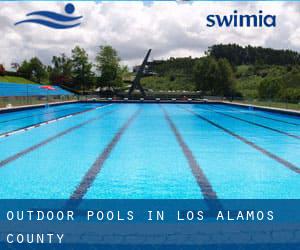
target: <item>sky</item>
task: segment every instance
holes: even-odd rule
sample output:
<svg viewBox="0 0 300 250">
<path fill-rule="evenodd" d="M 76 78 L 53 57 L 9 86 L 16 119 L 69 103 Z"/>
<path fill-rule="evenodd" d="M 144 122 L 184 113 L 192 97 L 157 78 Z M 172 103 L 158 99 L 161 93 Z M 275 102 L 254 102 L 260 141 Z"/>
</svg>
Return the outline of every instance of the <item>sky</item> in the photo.
<svg viewBox="0 0 300 250">
<path fill-rule="evenodd" d="M 9 69 L 12 62 L 21 62 L 25 59 L 29 59 L 35 56 L 39 57 L 44 64 L 50 64 L 52 56 L 62 53 L 71 55 L 71 49 L 78 45 L 85 48 L 93 62 L 100 45 L 111 45 L 118 51 L 123 64 L 132 66 L 140 63 L 149 47 L 153 50 L 151 59 L 165 59 L 171 57 L 182 57 L 186 56 L 197 57 L 203 56 L 208 47 L 214 44 L 237 43 L 241 45 L 248 45 L 268 47 L 279 49 L 289 49 L 300 51 L 300 2 L 258 2 L 194 2 L 190 3 L 166 2 L 73 2 L 76 8 L 73 15 L 77 16 L 82 15 L 81 26 L 65 30 L 57 30 L 48 28 L 35 24 L 25 24 L 14 26 L 15 22 L 26 19 L 26 14 L 33 11 L 48 10 L 64 14 L 64 8 L 67 2 L 0 2 L 0 31 L 1 35 L 0 44 L 0 64 L 3 63 Z M 242 14 L 257 14 L 260 9 L 265 14 L 277 15 L 277 28 L 234 28 L 222 28 L 216 27 L 210 28 L 206 26 L 206 16 L 210 14 L 231 15 L 235 9 Z"/>
</svg>

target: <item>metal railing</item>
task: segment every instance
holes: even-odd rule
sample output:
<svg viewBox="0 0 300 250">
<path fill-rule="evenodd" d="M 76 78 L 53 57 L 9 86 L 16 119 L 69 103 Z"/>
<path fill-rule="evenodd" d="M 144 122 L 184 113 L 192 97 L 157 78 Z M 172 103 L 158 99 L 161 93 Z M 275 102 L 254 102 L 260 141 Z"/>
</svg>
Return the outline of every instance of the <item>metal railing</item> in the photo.
<svg viewBox="0 0 300 250">
<path fill-rule="evenodd" d="M 18 96 L 0 97 L 0 108 L 9 108 L 21 106 L 34 105 L 51 103 L 60 102 L 73 101 L 78 100 L 78 97 L 74 95 L 67 95 L 65 96 L 62 95 L 58 96 L 48 96 L 48 99 L 47 96 Z"/>
</svg>

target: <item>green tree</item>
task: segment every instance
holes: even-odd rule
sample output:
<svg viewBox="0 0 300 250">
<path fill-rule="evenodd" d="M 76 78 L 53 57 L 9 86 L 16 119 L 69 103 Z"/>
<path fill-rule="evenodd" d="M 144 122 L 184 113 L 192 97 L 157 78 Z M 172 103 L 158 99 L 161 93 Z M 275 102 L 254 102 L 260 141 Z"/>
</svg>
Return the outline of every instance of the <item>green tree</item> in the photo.
<svg viewBox="0 0 300 250">
<path fill-rule="evenodd" d="M 218 66 L 217 62 L 214 58 L 210 57 L 203 57 L 205 58 L 198 59 L 195 64 L 193 71 L 194 79 L 196 84 L 196 88 L 204 92 L 213 92 L 214 89 L 216 84 L 214 83 L 218 80 L 217 78 L 218 70 Z"/>
<path fill-rule="evenodd" d="M 22 63 L 18 70 L 18 74 L 19 73 L 23 76 L 33 81 L 35 81 L 39 83 L 41 83 L 42 79 L 46 79 L 47 77 L 47 73 L 46 66 L 44 66 L 42 62 L 36 57 L 33 57 L 29 62 L 25 60 Z"/>
<path fill-rule="evenodd" d="M 228 60 L 223 58 L 223 59 L 218 60 L 217 65 L 218 63 L 217 78 L 215 82 L 214 88 L 213 92 L 217 95 L 231 96 L 233 94 L 234 84 L 234 75 L 233 70 Z"/>
<path fill-rule="evenodd" d="M 279 96 L 283 84 L 282 79 L 278 78 L 273 79 L 267 78 L 269 79 L 265 79 L 259 84 L 258 91 L 259 97 L 262 99 L 273 99 Z"/>
<path fill-rule="evenodd" d="M 52 67 L 50 67 L 50 79 L 51 83 L 56 84 L 63 84 L 63 85 L 67 84 L 67 85 L 71 84 L 72 80 L 72 60 L 65 55 L 66 54 L 62 54 L 59 56 L 53 56 L 52 61 Z"/>
<path fill-rule="evenodd" d="M 234 81 L 234 75 L 233 70 L 230 64 L 227 59 L 221 59 L 217 60 L 212 57 L 205 57 L 197 60 L 195 64 L 194 69 L 194 80 L 196 84 L 197 89 L 212 95 L 227 96 L 231 95 L 233 93 Z"/>
<path fill-rule="evenodd" d="M 100 46 L 100 49 L 96 57 L 96 68 L 100 75 L 99 81 L 99 85 L 112 87 L 121 85 L 122 80 L 122 75 L 129 69 L 120 67 L 120 58 L 119 58 L 116 50 L 110 46 Z"/>
<path fill-rule="evenodd" d="M 84 91 L 92 87 L 94 82 L 94 77 L 92 70 L 92 64 L 89 60 L 87 52 L 82 48 L 78 46 L 76 46 L 72 51 L 72 71 L 73 79 L 75 87 Z"/>
<path fill-rule="evenodd" d="M 38 82 L 40 84 L 42 79 L 47 77 L 47 73 L 46 68 L 42 63 L 37 57 L 35 57 L 31 59 L 29 63 L 30 64 L 31 74 L 31 79 Z"/>
<path fill-rule="evenodd" d="M 18 73 L 22 76 L 28 79 L 32 78 L 31 77 L 32 72 L 31 69 L 30 63 L 26 60 L 24 60 L 21 64 L 18 70 Z"/>
</svg>

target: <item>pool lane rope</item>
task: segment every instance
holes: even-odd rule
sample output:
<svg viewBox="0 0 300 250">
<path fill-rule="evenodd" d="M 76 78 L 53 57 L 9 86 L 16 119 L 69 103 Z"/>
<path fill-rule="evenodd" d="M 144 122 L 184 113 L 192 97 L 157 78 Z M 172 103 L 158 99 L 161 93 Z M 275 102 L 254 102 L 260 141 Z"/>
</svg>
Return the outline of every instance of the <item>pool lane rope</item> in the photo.
<svg viewBox="0 0 300 250">
<path fill-rule="evenodd" d="M 108 111 L 96 117 L 90 119 L 84 122 L 74 126 L 57 134 L 46 139 L 42 141 L 15 154 L 5 159 L 0 161 L 0 168 L 1 168 L 14 161 L 35 150 L 55 140 L 56 139 L 61 137 L 90 123 L 98 120 L 102 118 L 107 115 L 111 114 L 112 113 L 116 111 L 114 110 L 112 111 Z"/>
<path fill-rule="evenodd" d="M 96 110 L 107 107 L 112 105 L 114 104 L 108 104 L 102 106 L 86 110 L 73 113 L 74 114 L 71 114 L 57 118 L 49 120 L 45 122 L 38 123 L 34 125 L 32 125 L 18 129 L 0 134 L 0 139 L 3 138 L 8 137 L 12 135 L 18 134 L 24 132 L 49 124 L 63 120 L 88 112 L 95 110 Z"/>
</svg>

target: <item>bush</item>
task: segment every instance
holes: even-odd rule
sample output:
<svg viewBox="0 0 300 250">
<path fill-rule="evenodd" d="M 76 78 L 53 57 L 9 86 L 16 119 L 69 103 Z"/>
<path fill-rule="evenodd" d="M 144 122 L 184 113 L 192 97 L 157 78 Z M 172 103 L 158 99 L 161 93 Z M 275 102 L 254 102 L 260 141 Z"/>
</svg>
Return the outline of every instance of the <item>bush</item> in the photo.
<svg viewBox="0 0 300 250">
<path fill-rule="evenodd" d="M 276 78 L 274 79 L 266 79 L 262 81 L 261 82 L 258 88 L 258 93 L 260 98 L 265 99 L 271 99 L 279 96 L 280 95 L 280 91 L 283 85 L 282 80 L 278 78 L 276 80 Z"/>
<path fill-rule="evenodd" d="M 171 75 L 170 74 L 169 79 L 171 82 L 175 81 L 176 77 L 173 75 Z"/>
<path fill-rule="evenodd" d="M 3 65 L 1 63 L 0 66 L 0 76 L 4 76 L 5 74 L 5 69 Z"/>
<path fill-rule="evenodd" d="M 300 101 L 300 89 L 288 88 L 286 89 L 285 89 L 281 92 L 280 97 L 280 98 L 282 101 L 286 101 L 290 102 L 297 103 Z"/>
<path fill-rule="evenodd" d="M 221 59 L 217 60 L 212 57 L 205 57 L 197 60 L 193 69 L 194 80 L 196 84 L 197 89 L 206 93 L 214 95 L 223 96 L 231 96 L 233 92 L 234 84 L 234 75 L 233 70 L 230 64 L 227 59 Z"/>
</svg>

